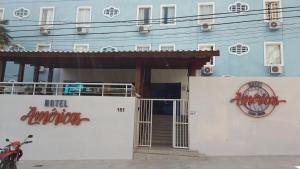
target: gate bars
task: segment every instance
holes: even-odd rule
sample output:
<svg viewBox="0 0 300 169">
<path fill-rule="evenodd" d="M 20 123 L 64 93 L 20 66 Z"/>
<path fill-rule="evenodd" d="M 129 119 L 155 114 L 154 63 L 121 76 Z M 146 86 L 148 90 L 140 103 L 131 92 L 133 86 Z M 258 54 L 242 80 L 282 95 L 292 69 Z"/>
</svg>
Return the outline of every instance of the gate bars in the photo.
<svg viewBox="0 0 300 169">
<path fill-rule="evenodd" d="M 153 100 L 139 99 L 137 102 L 137 126 L 138 146 L 142 146 L 151 147 L 152 137 L 152 124 L 153 106 Z"/>
<path fill-rule="evenodd" d="M 176 148 L 189 148 L 189 142 L 188 137 L 189 139 L 188 126 L 188 102 L 184 100 L 174 100 L 173 103 L 173 147 Z"/>
<path fill-rule="evenodd" d="M 137 99 L 136 118 L 136 145 L 143 147 L 152 147 L 152 128 L 153 106 L 153 101 L 173 101 L 173 121 L 172 146 L 175 148 L 189 148 L 189 135 L 188 128 L 189 124 L 188 119 L 188 103 L 186 100 L 176 99 Z"/>
</svg>

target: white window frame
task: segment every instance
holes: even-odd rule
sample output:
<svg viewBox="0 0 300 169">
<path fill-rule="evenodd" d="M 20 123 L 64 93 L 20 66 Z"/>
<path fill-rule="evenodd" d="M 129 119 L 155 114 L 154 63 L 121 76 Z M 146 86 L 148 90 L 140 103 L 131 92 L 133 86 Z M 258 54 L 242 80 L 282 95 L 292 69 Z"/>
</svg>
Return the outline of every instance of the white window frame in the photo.
<svg viewBox="0 0 300 169">
<path fill-rule="evenodd" d="M 18 48 L 23 48 L 23 50 L 17 50 L 20 51 L 25 51 L 25 47 L 19 44 L 14 44 L 15 47 L 16 46 L 20 47 Z M 13 47 L 13 46 L 9 46 L 8 49 L 10 52 L 10 48 Z"/>
<path fill-rule="evenodd" d="M 240 56 L 248 54 L 250 51 L 250 46 L 242 43 L 235 43 L 235 44 L 228 47 L 229 54 L 234 55 Z M 236 53 L 231 52 L 230 48 L 231 50 L 231 47 L 236 47 L 238 45 L 246 46 L 248 49 L 249 50 L 245 53 L 238 54 Z"/>
<path fill-rule="evenodd" d="M 214 24 L 215 22 L 215 2 L 202 2 L 204 3 L 200 2 L 202 3 L 198 3 L 198 18 L 197 16 L 198 20 L 198 24 L 201 25 L 203 24 L 200 19 L 200 14 L 201 16 L 200 10 L 200 6 L 203 5 L 213 5 L 213 9 L 212 22 L 211 24 Z"/>
<path fill-rule="evenodd" d="M 55 7 L 41 7 L 40 10 L 40 12 L 39 25 L 43 25 L 41 24 L 42 20 L 42 14 L 44 13 L 42 13 L 44 9 L 53 9 L 53 15 L 50 21 L 49 20 L 50 24 L 47 25 L 48 28 L 52 28 L 53 27 L 55 12 Z"/>
<path fill-rule="evenodd" d="M 135 46 L 135 50 L 138 51 L 137 48 L 140 47 L 149 47 L 149 51 L 151 51 L 151 44 L 138 44 Z"/>
<path fill-rule="evenodd" d="M 273 41 L 267 41 L 269 42 L 264 42 L 264 66 L 284 66 L 284 62 L 283 49 L 283 42 L 275 41 L 277 42 Z M 266 61 L 267 56 L 266 55 L 266 49 L 267 45 L 280 45 L 281 62 L 281 64 L 267 64 Z"/>
<path fill-rule="evenodd" d="M 242 2 L 240 1 L 236 1 L 236 2 L 229 4 L 228 9 L 229 12 L 234 13 L 237 15 L 240 15 L 250 10 L 250 5 L 247 3 Z M 243 11 L 239 13 L 236 12 L 232 12 L 230 9 L 230 7 L 233 5 L 237 5 L 235 4 L 239 3 L 243 5 L 245 5 L 249 8 L 245 11 Z"/>
<path fill-rule="evenodd" d="M 1 11 L 2 9 L 2 15 L 0 15 L 0 20 L 4 20 L 4 16 L 5 10 L 4 8 L 0 8 Z"/>
<path fill-rule="evenodd" d="M 89 44 L 75 43 L 73 47 L 73 51 L 80 52 L 85 52 L 89 51 Z M 83 46 L 87 47 L 87 51 L 76 51 L 76 48 L 79 46 Z"/>
<path fill-rule="evenodd" d="M 201 50 L 201 46 L 213 46 L 213 50 L 217 49 L 216 48 L 216 47 L 215 43 L 200 43 L 199 42 L 198 47 L 199 52 Z M 214 56 L 212 57 L 213 61 L 213 64 L 211 64 L 210 60 L 209 62 L 211 66 L 215 66 L 216 62 L 216 57 Z"/>
<path fill-rule="evenodd" d="M 153 14 L 152 16 L 153 10 L 153 6 L 151 5 L 138 5 L 137 8 L 137 17 L 136 15 L 137 26 L 151 26 L 152 24 L 152 18 Z M 139 22 L 139 9 L 142 8 L 150 8 L 150 19 L 149 17 L 150 20 L 148 25 L 140 25 Z"/>
<path fill-rule="evenodd" d="M 163 26 L 171 26 L 176 25 L 176 20 L 177 14 L 176 16 L 176 11 L 177 7 L 176 9 L 176 4 L 163 4 L 161 5 L 160 18 L 161 18 L 160 21 L 160 25 Z M 164 24 L 163 21 L 163 16 L 164 18 L 163 13 L 163 8 L 166 7 L 174 7 L 174 13 L 175 11 L 174 16 L 174 23 L 170 23 Z"/>
<path fill-rule="evenodd" d="M 13 16 L 21 20 L 30 16 L 31 12 L 30 10 L 24 7 L 22 7 L 15 9 L 13 12 Z M 21 17 L 16 15 L 15 13 L 17 10 L 21 10 L 19 9 L 23 9 L 28 11 L 28 15 Z"/>
<path fill-rule="evenodd" d="M 86 22 L 91 22 L 92 20 L 92 7 L 90 6 L 78 6 L 76 12 L 76 28 L 79 27 L 90 27 L 90 23 L 88 24 L 89 23 L 82 24 L 78 24 L 79 15 L 78 17 L 79 13 L 79 10 L 82 9 L 89 9 L 90 11 L 90 16 L 89 21 Z"/>
<path fill-rule="evenodd" d="M 172 46 L 174 48 L 173 52 L 174 50 L 175 52 L 176 48 L 175 44 L 160 44 L 159 47 L 159 51 L 163 51 L 160 49 L 164 46 Z"/>
<path fill-rule="evenodd" d="M 104 52 L 105 47 L 106 48 L 109 48 L 114 49 L 114 53 L 115 52 L 119 50 L 115 47 L 108 45 L 110 46 L 102 47 L 100 51 L 103 52 Z"/>
<path fill-rule="evenodd" d="M 264 22 L 268 22 L 267 23 L 271 21 L 267 19 L 266 10 L 266 2 L 272 2 L 276 1 L 279 2 L 279 8 L 282 8 L 282 4 L 281 0 L 263 0 L 263 4 L 264 14 Z M 279 14 L 279 18 L 281 18 L 277 21 L 282 22 L 282 9 L 279 9 L 280 13 Z"/>
<path fill-rule="evenodd" d="M 36 51 L 40 51 L 39 48 L 41 46 L 49 46 L 49 50 L 47 51 L 51 51 L 51 44 L 49 43 L 50 44 L 42 43 L 38 43 L 36 46 Z"/>
</svg>

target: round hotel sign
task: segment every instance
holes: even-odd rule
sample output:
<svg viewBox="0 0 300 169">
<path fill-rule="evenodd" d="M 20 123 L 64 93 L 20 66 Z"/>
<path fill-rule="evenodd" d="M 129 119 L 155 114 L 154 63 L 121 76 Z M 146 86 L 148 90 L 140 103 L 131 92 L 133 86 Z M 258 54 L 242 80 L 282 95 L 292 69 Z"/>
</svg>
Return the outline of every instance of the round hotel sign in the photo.
<svg viewBox="0 0 300 169">
<path fill-rule="evenodd" d="M 241 86 L 236 93 L 236 96 L 229 102 L 235 102 L 236 104 L 241 110 L 242 111 L 249 116 L 257 118 L 264 117 L 272 113 L 276 106 L 277 106 L 281 103 L 285 103 L 287 101 L 285 100 L 280 100 L 271 87 L 265 83 L 257 81 L 251 81 Z"/>
</svg>

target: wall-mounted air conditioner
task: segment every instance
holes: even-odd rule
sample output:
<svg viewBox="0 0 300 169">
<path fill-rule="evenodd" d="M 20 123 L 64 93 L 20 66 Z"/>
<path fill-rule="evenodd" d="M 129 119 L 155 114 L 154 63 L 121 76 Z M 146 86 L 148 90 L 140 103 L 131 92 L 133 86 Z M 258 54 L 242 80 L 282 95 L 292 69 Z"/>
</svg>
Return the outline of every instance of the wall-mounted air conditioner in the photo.
<svg viewBox="0 0 300 169">
<path fill-rule="evenodd" d="M 46 26 L 41 26 L 40 29 L 40 33 L 43 35 L 48 35 L 50 33 L 50 29 Z"/>
<path fill-rule="evenodd" d="M 142 26 L 138 26 L 138 31 L 141 33 L 146 33 L 150 32 L 150 26 L 146 25 L 140 25 Z"/>
<path fill-rule="evenodd" d="M 87 34 L 88 32 L 88 28 L 84 27 L 77 27 L 77 33 L 80 34 Z"/>
<path fill-rule="evenodd" d="M 280 22 L 276 21 L 270 21 L 269 24 L 269 29 L 273 31 L 276 30 L 280 29 L 280 26 L 281 28 Z"/>
<path fill-rule="evenodd" d="M 210 65 L 204 65 L 201 70 L 203 76 L 208 76 L 212 75 L 214 70 L 214 66 Z"/>
<path fill-rule="evenodd" d="M 273 74 L 279 74 L 283 73 L 283 67 L 281 66 L 273 65 L 275 66 L 270 66 L 270 73 Z"/>
<path fill-rule="evenodd" d="M 204 32 L 208 32 L 212 30 L 212 25 L 209 23 L 203 23 L 201 26 L 201 30 Z"/>
<path fill-rule="evenodd" d="M 45 72 L 45 67 L 44 66 L 40 66 L 39 68 L 39 72 Z"/>
</svg>

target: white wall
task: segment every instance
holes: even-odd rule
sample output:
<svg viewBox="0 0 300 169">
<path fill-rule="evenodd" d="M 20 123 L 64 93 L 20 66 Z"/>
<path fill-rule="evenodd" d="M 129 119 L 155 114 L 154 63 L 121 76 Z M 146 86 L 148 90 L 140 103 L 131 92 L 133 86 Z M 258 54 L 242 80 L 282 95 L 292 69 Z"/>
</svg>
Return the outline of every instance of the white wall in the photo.
<svg viewBox="0 0 300 169">
<path fill-rule="evenodd" d="M 24 145 L 24 159 L 37 160 L 58 160 L 109 159 L 131 159 L 133 150 L 134 115 L 135 102 L 135 98 L 131 97 L 94 97 L 86 96 L 82 97 L 74 96 L 57 97 L 53 96 L 9 96 L 0 95 L 0 147 L 7 143 L 3 142 L 6 137 L 15 140 L 22 139 L 29 134 L 34 134 L 33 144 Z M 53 109 L 44 107 L 44 99 L 58 99 L 67 100 L 69 105 L 67 110 L 73 112 L 81 112 L 83 117 L 89 118 L 91 122 L 82 122 L 81 126 L 63 125 L 56 126 L 52 124 L 42 125 L 36 125 L 30 126 L 25 122 L 21 121 L 20 117 L 29 111 L 29 106 L 36 106 L 40 110 L 49 110 Z M 125 108 L 125 112 L 117 112 L 118 107 Z"/>
<path fill-rule="evenodd" d="M 190 81 L 190 144 L 191 148 L 210 156 L 247 155 L 300 155 L 300 104 L 299 100 L 300 88 L 300 78 L 234 78 L 192 77 Z M 271 86 L 279 98 L 287 100 L 287 103 L 283 103 L 276 107 L 272 114 L 263 118 L 253 118 L 246 115 L 237 107 L 235 103 L 230 103 L 230 99 L 234 98 L 235 94 L 242 84 L 255 80 L 264 82 Z"/>
</svg>

